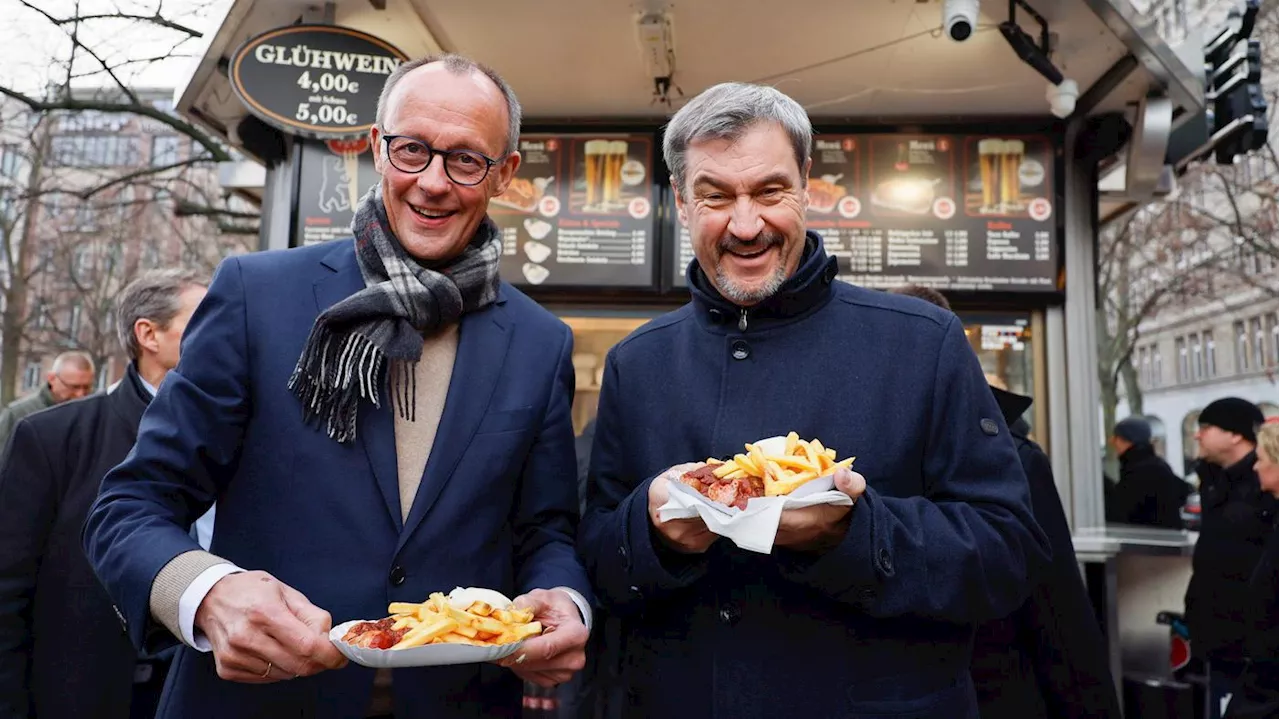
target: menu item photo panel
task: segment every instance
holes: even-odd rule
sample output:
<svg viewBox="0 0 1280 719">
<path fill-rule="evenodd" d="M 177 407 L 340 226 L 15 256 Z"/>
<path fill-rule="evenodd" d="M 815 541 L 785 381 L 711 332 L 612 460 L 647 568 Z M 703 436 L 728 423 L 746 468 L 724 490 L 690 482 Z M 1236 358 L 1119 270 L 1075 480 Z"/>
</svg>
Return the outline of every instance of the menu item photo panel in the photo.
<svg viewBox="0 0 1280 719">
<path fill-rule="evenodd" d="M 920 136 L 882 136 L 869 137 L 871 159 L 869 165 L 871 194 L 870 201 L 875 215 L 881 217 L 921 217 L 933 215 L 939 219 L 949 219 L 955 212 L 953 167 L 954 143 L 950 137 Z"/>
<path fill-rule="evenodd" d="M 1049 174 L 1052 163 L 1052 149 L 1046 139 L 1034 137 L 970 137 L 966 143 L 966 170 L 965 213 L 971 217 L 1012 218 L 1026 218 L 1038 221 L 1047 219 L 1051 206 L 1050 197 L 1051 185 Z"/>
<path fill-rule="evenodd" d="M 653 176 L 653 136 L 641 134 L 584 134 L 558 135 L 531 133 L 520 138 L 521 164 L 508 188 L 491 202 L 490 216 L 502 231 L 503 245 L 500 274 L 515 285 L 552 287 L 653 286 L 655 219 Z"/>
</svg>

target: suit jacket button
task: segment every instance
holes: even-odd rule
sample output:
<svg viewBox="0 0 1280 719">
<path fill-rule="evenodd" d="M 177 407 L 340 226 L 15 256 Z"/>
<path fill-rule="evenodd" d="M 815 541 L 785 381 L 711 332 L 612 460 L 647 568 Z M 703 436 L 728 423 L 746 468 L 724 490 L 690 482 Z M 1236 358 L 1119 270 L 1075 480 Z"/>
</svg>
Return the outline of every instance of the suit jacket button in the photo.
<svg viewBox="0 0 1280 719">
<path fill-rule="evenodd" d="M 722 608 L 719 612 L 719 618 L 724 623 L 731 626 L 737 623 L 741 617 L 741 611 L 734 605 L 730 604 Z"/>
<path fill-rule="evenodd" d="M 389 577 L 390 582 L 395 586 L 399 586 L 403 584 L 406 578 L 406 573 L 402 566 L 397 565 L 392 568 Z"/>
</svg>

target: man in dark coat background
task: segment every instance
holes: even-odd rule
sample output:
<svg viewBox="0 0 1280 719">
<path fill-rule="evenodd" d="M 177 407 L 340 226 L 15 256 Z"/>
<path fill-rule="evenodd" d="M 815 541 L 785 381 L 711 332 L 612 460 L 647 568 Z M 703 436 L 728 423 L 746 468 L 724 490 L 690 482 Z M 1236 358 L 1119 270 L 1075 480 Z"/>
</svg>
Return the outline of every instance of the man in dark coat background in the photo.
<svg viewBox="0 0 1280 719">
<path fill-rule="evenodd" d="M 1033 399 L 994 385 L 996 378 L 989 377 L 992 392 L 1014 439 L 1020 465 L 1026 475 L 1035 519 L 1048 537 L 1053 561 L 1035 574 L 1030 598 L 1010 616 L 983 623 L 977 630 L 971 670 L 983 719 L 1097 719 L 1120 719 L 1121 713 L 1104 637 L 1089 600 L 1076 559 L 1071 534 L 1047 455 L 1028 435 L 1030 427 L 1023 418 Z M 916 297 L 950 311 L 950 304 L 942 293 L 927 287 L 908 285 L 891 291 Z"/>
<path fill-rule="evenodd" d="M 1247 640 L 1257 630 L 1246 609 L 1252 605 L 1254 591 L 1249 584 L 1273 529 L 1278 501 L 1261 490 L 1255 469 L 1256 430 L 1265 417 L 1255 404 L 1241 398 L 1229 397 L 1213 401 L 1200 412 L 1196 436 L 1201 461 L 1196 470 L 1200 477 L 1201 527 L 1192 562 L 1193 573 L 1184 600 L 1193 656 L 1209 662 L 1212 719 L 1216 719 L 1220 706 L 1238 682 L 1245 665 Z"/>
<path fill-rule="evenodd" d="M 624 623 L 622 656 L 627 716 L 761 719 L 781 716 L 866 718 L 975 719 L 979 715 L 968 670 L 974 624 L 1008 614 L 1024 602 L 1030 570 L 1047 554 L 1009 432 L 956 316 L 925 303 L 836 282 L 837 262 L 804 224 L 813 129 L 802 107 L 773 88 L 729 82 L 709 89 L 680 109 L 667 128 L 663 147 L 681 220 L 690 230 L 696 259 L 687 270 L 693 302 L 644 326 L 610 350 L 606 363 L 592 456 L 589 498 L 578 542 L 599 597 Z M 790 431 L 856 457 L 857 472 L 837 471 L 834 486 L 855 501 L 852 507 L 827 505 L 783 511 L 770 554 L 748 552 L 710 532 L 699 518 L 661 522 L 657 511 L 688 462 L 741 453 L 745 443 Z"/>
<path fill-rule="evenodd" d="M 1176 529 L 1182 529 L 1181 509 L 1192 490 L 1191 486 L 1174 472 L 1166 462 L 1157 455 L 1152 443 L 1152 432 L 1149 422 L 1139 417 L 1129 417 L 1116 424 L 1110 441 L 1116 452 L 1120 464 L 1119 480 L 1107 497 L 1106 513 L 1108 522 Z"/>
<path fill-rule="evenodd" d="M 98 582 L 80 546 L 80 531 L 104 475 L 127 456 L 135 441 L 141 416 L 167 372 L 177 365 L 181 338 L 189 317 L 205 293 L 203 281 L 189 271 L 159 270 L 143 274 L 120 294 L 117 321 L 120 340 L 131 360 L 124 378 L 109 391 L 28 416 L 17 423 L 0 475 L 0 718 L 69 719 L 121 719 L 153 716 L 166 662 L 143 659 L 140 663 L 115 617 L 109 597 Z"/>
<path fill-rule="evenodd" d="M 3 459 L 3 449 L 10 437 L 17 422 L 26 416 L 64 402 L 85 397 L 93 391 L 96 377 L 96 371 L 93 360 L 87 353 L 80 351 L 69 351 L 58 355 L 53 362 L 45 383 L 39 390 L 12 402 L 0 411 L 0 460 Z"/>
<path fill-rule="evenodd" d="M 1019 461 L 1027 477 L 1034 517 L 1048 538 L 1053 561 L 1035 574 L 1030 598 L 1010 616 L 980 625 L 975 641 L 972 671 L 983 719 L 1039 719 L 1120 718 L 1121 712 L 1104 639 L 1081 577 L 1068 524 L 1057 490 L 1048 456 L 1025 433 L 1025 423 L 1016 422 L 1031 405 L 1031 398 L 991 387 L 1015 439 Z"/>
</svg>

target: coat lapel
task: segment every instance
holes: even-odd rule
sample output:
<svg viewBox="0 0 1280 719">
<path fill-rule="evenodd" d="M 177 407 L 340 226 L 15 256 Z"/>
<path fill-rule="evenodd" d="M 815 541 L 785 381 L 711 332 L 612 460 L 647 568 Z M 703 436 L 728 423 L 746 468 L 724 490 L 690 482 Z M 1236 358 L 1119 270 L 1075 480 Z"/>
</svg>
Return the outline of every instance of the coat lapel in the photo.
<svg viewBox="0 0 1280 719">
<path fill-rule="evenodd" d="M 402 533 L 397 551 L 401 548 L 430 511 L 463 456 L 488 409 L 506 359 L 510 336 L 510 323 L 502 307 L 503 299 L 500 290 L 499 301 L 484 310 L 464 316 L 459 329 L 458 349 L 441 419 L 424 474 Z"/>
<path fill-rule="evenodd" d="M 356 441 L 363 448 L 380 491 L 395 527 L 399 530 L 402 526 L 392 408 L 387 387 L 380 388 L 380 408 L 362 400 L 358 411 Z M 318 311 L 322 312 L 338 302 L 363 289 L 365 285 L 355 258 L 353 242 L 344 241 L 323 259 L 321 263 L 331 271 L 315 283 L 314 292 Z"/>
</svg>

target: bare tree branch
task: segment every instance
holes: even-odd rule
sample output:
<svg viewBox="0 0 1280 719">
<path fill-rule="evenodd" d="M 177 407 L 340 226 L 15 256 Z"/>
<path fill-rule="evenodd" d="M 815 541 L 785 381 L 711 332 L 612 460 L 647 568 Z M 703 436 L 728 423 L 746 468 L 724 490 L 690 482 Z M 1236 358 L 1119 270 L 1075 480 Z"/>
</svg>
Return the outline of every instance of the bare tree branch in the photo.
<svg viewBox="0 0 1280 719">
<path fill-rule="evenodd" d="M 34 111 L 44 113 L 61 110 L 70 111 L 93 111 L 118 114 L 132 114 L 151 118 L 169 126 L 200 144 L 210 155 L 210 161 L 231 161 L 231 156 L 218 142 L 194 125 L 144 103 L 131 104 L 127 103 L 113 103 L 100 100 L 83 100 L 70 97 L 65 97 L 55 101 L 41 101 L 15 90 L 0 86 L 0 94 L 22 102 Z"/>
<path fill-rule="evenodd" d="M 49 18 L 52 24 L 61 26 L 70 23 L 100 20 L 131 20 L 142 21 L 183 33 L 194 39 L 199 39 L 203 37 L 203 33 L 186 26 L 170 20 L 157 13 L 153 15 L 143 15 L 123 13 L 117 13 L 90 15 L 83 15 L 70 18 L 56 19 L 43 12 Z M 23 0 L 18 0 L 29 7 L 31 6 Z"/>
<path fill-rule="evenodd" d="M 125 174 L 106 182 L 77 193 L 83 199 L 89 199 L 105 190 L 118 185 L 130 183 L 135 180 L 164 173 L 171 170 L 209 163 L 213 158 L 206 156 L 199 156 L 190 158 L 163 166 L 149 167 Z"/>
</svg>

